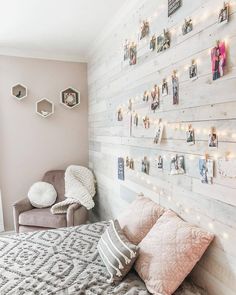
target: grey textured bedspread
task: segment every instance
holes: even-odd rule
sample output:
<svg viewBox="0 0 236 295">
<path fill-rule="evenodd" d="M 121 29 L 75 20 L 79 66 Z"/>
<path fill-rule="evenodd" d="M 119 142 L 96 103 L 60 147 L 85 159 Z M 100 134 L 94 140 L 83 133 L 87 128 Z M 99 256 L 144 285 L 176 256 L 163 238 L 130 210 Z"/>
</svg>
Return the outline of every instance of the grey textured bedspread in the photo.
<svg viewBox="0 0 236 295">
<path fill-rule="evenodd" d="M 80 295 L 107 295 L 111 294 L 120 295 L 145 295 L 149 294 L 140 278 L 134 272 L 130 272 L 126 278 L 118 284 L 112 285 L 107 282 L 109 276 L 101 260 L 97 250 L 97 242 L 108 224 L 107 222 L 101 222 L 99 223 L 84 225 L 77 227 L 46 231 L 12 235 L 0 237 L 0 295 L 50 294 L 69 295 L 73 294 Z M 184 285 L 175 295 L 202 295 L 203 293 L 194 292 Z"/>
</svg>

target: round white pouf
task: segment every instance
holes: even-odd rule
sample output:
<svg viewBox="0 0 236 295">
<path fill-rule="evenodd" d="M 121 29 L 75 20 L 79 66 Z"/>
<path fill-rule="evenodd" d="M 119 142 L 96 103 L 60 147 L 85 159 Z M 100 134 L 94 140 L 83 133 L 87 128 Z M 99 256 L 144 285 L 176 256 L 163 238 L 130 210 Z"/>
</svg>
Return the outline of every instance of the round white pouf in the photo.
<svg viewBox="0 0 236 295">
<path fill-rule="evenodd" d="M 36 207 L 37 208 L 44 208 L 49 207 L 55 203 L 57 197 L 57 193 L 53 185 L 46 182 L 36 182 L 38 183 L 34 183 L 30 188 L 28 193 L 28 197 L 32 206 Z"/>
</svg>

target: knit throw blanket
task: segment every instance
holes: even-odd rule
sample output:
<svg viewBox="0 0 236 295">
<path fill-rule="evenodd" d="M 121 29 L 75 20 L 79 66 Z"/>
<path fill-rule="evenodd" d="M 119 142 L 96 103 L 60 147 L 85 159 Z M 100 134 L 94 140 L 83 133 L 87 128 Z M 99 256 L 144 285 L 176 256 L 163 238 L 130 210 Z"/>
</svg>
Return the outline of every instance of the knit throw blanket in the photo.
<svg viewBox="0 0 236 295">
<path fill-rule="evenodd" d="M 72 165 L 66 169 L 65 176 L 65 200 L 61 202 L 54 204 L 51 208 L 51 212 L 54 214 L 59 214 L 66 213 L 68 208 L 72 204 L 78 203 L 80 204 L 89 210 L 93 208 L 95 204 L 94 203 L 93 198 L 96 192 L 95 189 L 95 182 L 94 177 L 91 171 L 85 167 Z"/>
</svg>

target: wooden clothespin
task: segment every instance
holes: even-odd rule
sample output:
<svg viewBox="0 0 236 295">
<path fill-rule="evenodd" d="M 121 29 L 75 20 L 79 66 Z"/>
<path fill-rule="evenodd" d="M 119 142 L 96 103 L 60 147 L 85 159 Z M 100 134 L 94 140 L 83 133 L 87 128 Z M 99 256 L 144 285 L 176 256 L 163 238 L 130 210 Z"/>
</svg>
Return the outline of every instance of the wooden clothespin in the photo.
<svg viewBox="0 0 236 295">
<path fill-rule="evenodd" d="M 206 152 L 204 156 L 204 157 L 206 161 L 209 159 L 209 156 Z"/>
</svg>

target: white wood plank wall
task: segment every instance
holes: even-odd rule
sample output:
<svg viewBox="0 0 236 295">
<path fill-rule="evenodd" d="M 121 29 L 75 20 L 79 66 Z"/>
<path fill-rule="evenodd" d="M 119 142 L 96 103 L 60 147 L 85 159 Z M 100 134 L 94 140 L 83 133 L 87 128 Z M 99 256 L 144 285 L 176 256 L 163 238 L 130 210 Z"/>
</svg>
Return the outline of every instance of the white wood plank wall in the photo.
<svg viewBox="0 0 236 295">
<path fill-rule="evenodd" d="M 206 288 L 210 295 L 236 295 L 236 179 L 224 178 L 217 174 L 217 164 L 213 185 L 200 184 L 198 168 L 198 159 L 206 153 L 215 159 L 229 152 L 235 157 L 236 153 L 236 1 L 230 1 L 230 23 L 221 26 L 217 22 L 218 11 L 223 4 L 223 0 L 183 0 L 183 5 L 173 16 L 167 17 L 167 0 L 133 0 L 123 8 L 98 41 L 91 52 L 88 75 L 89 85 L 89 105 L 90 167 L 94 170 L 98 183 L 98 191 L 96 213 L 99 219 L 107 219 L 119 215 L 140 191 L 162 205 L 175 211 L 184 219 L 214 232 L 216 236 L 215 241 L 191 274 L 196 283 Z M 116 122 L 116 111 L 119 106 L 127 103 L 130 98 L 141 97 L 145 90 L 151 90 L 155 84 L 161 85 L 163 78 L 167 78 L 171 89 L 170 79 L 173 69 L 178 71 L 180 86 L 180 104 L 173 107 L 171 94 L 161 99 L 161 108 L 155 113 L 148 112 L 148 107 L 140 101 L 136 102 L 134 106 L 141 116 L 147 114 L 154 120 L 161 118 L 166 124 L 161 145 L 152 144 L 155 131 L 152 125 L 148 131 L 140 126 L 132 128 L 132 137 L 129 131 L 129 117 L 125 115 L 124 122 Z M 149 41 L 138 41 L 137 35 L 140 25 L 140 20 L 150 18 L 150 36 L 154 33 L 159 34 L 167 27 L 171 34 L 171 48 L 161 53 L 148 51 Z M 215 45 L 216 40 L 225 40 L 228 48 L 227 73 L 223 78 L 213 82 L 211 75 L 210 49 Z M 123 43 L 126 38 L 138 42 L 138 64 L 131 67 L 123 62 Z M 117 181 L 117 160 L 119 156 L 129 156 L 135 158 L 135 171 L 126 171 L 125 182 Z M 179 176 L 169 176 L 170 158 L 177 153 L 185 156 L 186 174 Z M 219 136 L 219 147 L 215 151 L 208 148 L 208 134 L 211 127 L 215 127 Z M 196 129 L 196 144 L 192 146 L 186 145 L 185 133 L 189 123 Z M 199 78 L 194 82 L 189 79 L 187 67 L 191 64 L 191 59 L 197 59 Z M 151 160 L 150 176 L 140 174 L 140 162 L 145 155 Z M 181 27 L 186 17 L 192 17 L 194 28 L 191 33 L 182 36 Z M 164 169 L 160 172 L 155 166 L 154 159 L 159 155 L 164 156 Z"/>
</svg>

